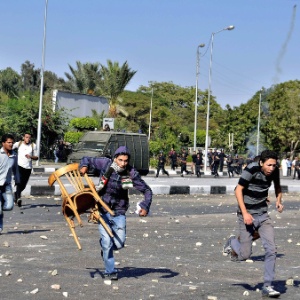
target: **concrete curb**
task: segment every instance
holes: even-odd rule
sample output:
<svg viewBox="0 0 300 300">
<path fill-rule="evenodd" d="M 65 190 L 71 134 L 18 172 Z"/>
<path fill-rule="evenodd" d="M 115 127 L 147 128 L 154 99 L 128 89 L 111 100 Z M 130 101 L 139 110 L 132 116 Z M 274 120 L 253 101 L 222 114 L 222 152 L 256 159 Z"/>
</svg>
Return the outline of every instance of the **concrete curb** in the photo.
<svg viewBox="0 0 300 300">
<path fill-rule="evenodd" d="M 235 185 L 218 185 L 220 186 L 212 185 L 183 185 L 177 186 L 169 185 L 156 185 L 148 184 L 151 188 L 154 195 L 164 195 L 185 194 L 189 195 L 204 194 L 234 194 Z M 60 196 L 61 194 L 59 186 L 55 184 L 55 185 L 51 187 L 48 185 L 27 185 L 26 189 L 22 193 L 23 196 Z M 299 185 L 282 185 L 282 189 L 283 193 L 299 193 Z M 140 194 L 140 192 L 134 189 L 130 189 L 129 192 L 130 195 L 136 194 Z M 64 186 L 68 189 L 71 184 L 67 184 Z M 275 190 L 271 186 L 270 191 Z"/>
</svg>

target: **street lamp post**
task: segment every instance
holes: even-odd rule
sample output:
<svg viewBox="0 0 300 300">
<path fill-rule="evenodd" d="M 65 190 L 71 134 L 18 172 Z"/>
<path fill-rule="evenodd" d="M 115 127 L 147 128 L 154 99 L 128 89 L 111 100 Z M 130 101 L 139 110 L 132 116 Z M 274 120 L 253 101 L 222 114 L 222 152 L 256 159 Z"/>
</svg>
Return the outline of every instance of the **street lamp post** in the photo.
<svg viewBox="0 0 300 300">
<path fill-rule="evenodd" d="M 37 167 L 39 164 L 40 157 L 41 141 L 42 115 L 42 111 L 43 91 L 44 74 L 45 56 L 46 36 L 47 12 L 48 0 L 45 0 L 45 4 L 44 23 L 44 32 L 43 39 L 42 58 L 41 76 L 40 91 L 39 111 L 38 119 L 37 138 L 37 153 L 38 159 L 36 162 Z"/>
<path fill-rule="evenodd" d="M 199 48 L 201 48 L 205 46 L 205 44 L 201 44 L 197 46 L 196 61 L 196 84 L 195 101 L 195 109 L 194 126 L 194 151 L 196 151 L 196 137 L 197 125 L 197 121 L 198 103 L 198 83 L 199 71 L 200 59 L 200 55 Z"/>
<path fill-rule="evenodd" d="M 258 116 L 257 131 L 257 144 L 256 155 L 259 155 L 259 151 L 260 137 L 260 123 L 261 107 L 261 100 L 262 88 L 260 91 L 259 101 Z"/>
<path fill-rule="evenodd" d="M 206 127 L 205 149 L 204 171 L 205 174 L 207 171 L 207 163 L 208 145 L 208 140 L 209 122 L 210 106 L 211 86 L 212 65 L 212 59 L 213 47 L 214 35 L 223 31 L 228 30 L 233 30 L 235 26 L 231 25 L 216 32 L 213 32 L 211 36 L 211 41 L 210 56 L 209 75 L 209 82 L 208 93 L 207 108 Z"/>
<path fill-rule="evenodd" d="M 150 105 L 150 109 L 149 124 L 148 139 L 150 141 L 151 130 L 152 114 L 153 98 L 153 89 L 152 87 L 151 96 Z"/>
</svg>

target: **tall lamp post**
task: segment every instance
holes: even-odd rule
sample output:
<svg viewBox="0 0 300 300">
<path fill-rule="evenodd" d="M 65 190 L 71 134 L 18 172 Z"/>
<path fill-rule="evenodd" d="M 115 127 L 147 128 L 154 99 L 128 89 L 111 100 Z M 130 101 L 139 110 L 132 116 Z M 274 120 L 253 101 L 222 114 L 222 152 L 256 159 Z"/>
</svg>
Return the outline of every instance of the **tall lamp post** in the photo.
<svg viewBox="0 0 300 300">
<path fill-rule="evenodd" d="M 258 116 L 257 131 L 257 144 L 256 155 L 259 155 L 259 151 L 260 137 L 260 123 L 261 107 L 261 100 L 262 88 L 260 91 L 259 101 Z"/>
<path fill-rule="evenodd" d="M 150 105 L 150 109 L 149 124 L 148 139 L 150 141 L 151 130 L 152 114 L 153 98 L 153 89 L 152 87 L 151 98 Z"/>
<path fill-rule="evenodd" d="M 203 48 L 205 45 L 206 44 L 201 44 L 197 46 L 196 61 L 196 84 L 195 101 L 195 109 L 194 126 L 194 151 L 196 151 L 196 140 L 197 122 L 198 102 L 198 83 L 199 71 L 200 59 L 200 55 L 199 48 Z"/>
<path fill-rule="evenodd" d="M 45 4 L 44 23 L 44 32 L 43 39 L 42 58 L 41 76 L 40 91 L 39 111 L 38 121 L 37 136 L 37 151 L 38 161 L 37 159 L 36 164 L 38 167 L 40 158 L 41 141 L 42 113 L 43 90 L 44 74 L 45 56 L 46 36 L 47 13 L 48 0 L 45 0 Z"/>
<path fill-rule="evenodd" d="M 212 57 L 213 49 L 214 35 L 223 31 L 228 30 L 233 30 L 235 26 L 231 25 L 227 27 L 220 30 L 216 32 L 213 32 L 211 36 L 211 43 L 210 56 L 209 75 L 209 82 L 208 93 L 207 108 L 206 127 L 205 149 L 204 171 L 205 174 L 207 171 L 207 164 L 208 144 L 209 123 L 210 105 L 211 88 L 211 84 L 212 64 Z"/>
</svg>

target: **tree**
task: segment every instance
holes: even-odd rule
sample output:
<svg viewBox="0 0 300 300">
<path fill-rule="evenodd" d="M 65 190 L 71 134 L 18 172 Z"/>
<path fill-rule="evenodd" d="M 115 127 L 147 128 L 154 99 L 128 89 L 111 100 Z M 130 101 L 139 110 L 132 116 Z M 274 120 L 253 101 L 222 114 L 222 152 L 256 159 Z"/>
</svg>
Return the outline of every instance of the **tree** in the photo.
<svg viewBox="0 0 300 300">
<path fill-rule="evenodd" d="M 21 76 L 23 84 L 23 90 L 26 91 L 34 92 L 39 90 L 40 82 L 40 69 L 35 69 L 35 67 L 33 63 L 29 63 L 31 62 L 27 60 L 21 66 Z"/>
<path fill-rule="evenodd" d="M 39 107 L 39 93 L 32 93 L 28 91 L 20 95 L 19 99 L 4 99 L 0 101 L 0 121 L 0 134 L 9 133 L 13 134 L 17 139 L 22 137 L 25 132 L 31 132 L 33 137 L 37 137 L 37 127 Z M 66 115 L 63 110 L 60 110 L 53 112 L 51 98 L 50 96 L 44 98 L 44 101 L 42 113 L 42 117 L 41 156 L 46 155 L 50 147 L 58 137 L 63 135 L 67 128 L 68 120 Z"/>
<path fill-rule="evenodd" d="M 65 76 L 67 77 L 68 81 L 66 84 L 66 88 L 71 91 L 81 93 L 94 95 L 99 85 L 101 80 L 100 65 L 99 63 L 81 63 L 80 61 L 76 61 L 76 68 L 72 67 L 70 64 L 68 65 L 71 73 L 72 74 L 65 72 Z"/>
<path fill-rule="evenodd" d="M 15 71 L 11 68 L 7 68 L 4 70 L 0 70 L 0 91 L 1 91 L 6 94 L 10 97 L 13 98 L 17 98 L 21 90 L 22 86 L 21 76 Z"/>
<path fill-rule="evenodd" d="M 102 80 L 99 87 L 100 89 L 100 93 L 109 99 L 109 116 L 116 117 L 121 112 L 124 116 L 129 115 L 121 104 L 123 100 L 119 97 L 123 91 L 137 71 L 132 71 L 129 67 L 127 61 L 120 67 L 118 62 L 112 62 L 111 60 L 107 60 L 107 67 L 101 64 L 101 72 Z"/>
</svg>

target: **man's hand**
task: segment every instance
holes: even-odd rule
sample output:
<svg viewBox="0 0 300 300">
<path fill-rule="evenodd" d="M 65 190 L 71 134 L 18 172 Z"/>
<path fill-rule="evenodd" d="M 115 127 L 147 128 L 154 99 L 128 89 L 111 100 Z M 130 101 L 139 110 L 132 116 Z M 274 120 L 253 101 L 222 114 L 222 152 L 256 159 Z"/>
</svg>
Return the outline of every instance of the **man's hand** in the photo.
<svg viewBox="0 0 300 300">
<path fill-rule="evenodd" d="M 89 168 L 85 166 L 80 169 L 80 174 L 85 175 L 83 174 L 87 173 L 88 169 Z"/>
<path fill-rule="evenodd" d="M 253 219 L 252 215 L 247 212 L 244 214 L 243 213 L 244 222 L 246 225 L 250 225 L 253 224 L 254 217 Z"/>
<path fill-rule="evenodd" d="M 141 208 L 141 210 L 139 212 L 139 216 L 142 217 L 146 217 L 148 213 L 147 212 L 145 209 Z"/>
<path fill-rule="evenodd" d="M 277 201 L 276 204 L 277 211 L 281 213 L 283 211 L 284 207 L 281 203 Z"/>
</svg>

